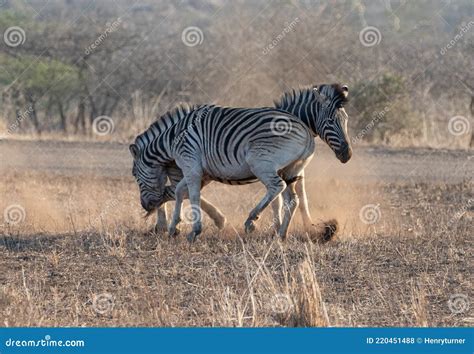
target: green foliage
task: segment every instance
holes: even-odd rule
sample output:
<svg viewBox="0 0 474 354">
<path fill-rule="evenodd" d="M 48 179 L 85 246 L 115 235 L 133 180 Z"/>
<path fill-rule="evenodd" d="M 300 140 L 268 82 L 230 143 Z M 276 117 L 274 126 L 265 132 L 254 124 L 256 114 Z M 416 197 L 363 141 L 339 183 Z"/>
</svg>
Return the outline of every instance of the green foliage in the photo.
<svg viewBox="0 0 474 354">
<path fill-rule="evenodd" d="M 39 60 L 33 57 L 23 56 L 19 58 L 5 57 L 0 57 L 0 64 L 4 69 L 0 74 L 0 85 L 9 87 L 13 87 L 19 91 L 31 94 L 38 98 L 44 95 L 58 97 L 62 97 L 69 96 L 76 91 L 79 85 L 78 73 L 76 68 L 56 60 Z"/>
<path fill-rule="evenodd" d="M 411 107 L 411 102 L 409 94 L 409 90 L 403 77 L 395 74 L 387 73 L 370 82 L 362 81 L 357 83 L 352 91 L 352 105 L 355 110 L 351 116 L 353 116 L 354 128 L 353 138 L 356 142 L 360 140 L 389 142 L 390 136 L 395 135 L 402 135 L 412 137 L 420 134 L 421 123 L 416 114 Z"/>
</svg>

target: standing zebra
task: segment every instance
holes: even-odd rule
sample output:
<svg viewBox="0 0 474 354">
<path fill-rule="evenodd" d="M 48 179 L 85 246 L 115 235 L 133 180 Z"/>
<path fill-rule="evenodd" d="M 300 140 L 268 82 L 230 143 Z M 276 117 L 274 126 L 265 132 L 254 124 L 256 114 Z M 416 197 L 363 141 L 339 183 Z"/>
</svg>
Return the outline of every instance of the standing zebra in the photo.
<svg viewBox="0 0 474 354">
<path fill-rule="evenodd" d="M 193 241 L 201 232 L 200 189 L 212 180 L 233 184 L 253 183 L 259 178 L 267 188 L 267 193 L 260 203 L 252 210 L 245 224 L 246 232 L 252 231 L 261 211 L 282 192 L 287 206 L 279 232 L 282 238 L 286 237 L 288 227 L 298 202 L 294 181 L 302 178 L 302 171 L 313 155 L 314 149 L 313 135 L 318 135 L 327 142 L 342 162 L 347 162 L 351 156 L 351 150 L 347 134 L 347 115 L 342 107 L 347 98 L 348 90 L 346 86 L 335 84 L 302 90 L 285 95 L 279 105 L 296 115 L 299 119 L 281 110 L 269 108 L 257 109 L 240 109 L 211 106 L 201 106 L 165 130 L 160 138 L 142 145 L 139 141 L 129 147 L 134 159 L 133 173 L 140 187 L 142 206 L 149 212 L 171 199 L 164 185 L 166 177 L 166 166 L 173 162 L 182 170 L 184 177 L 177 185 L 175 193 L 176 205 L 169 231 L 173 235 L 180 220 L 181 205 L 187 189 L 195 214 L 193 229 L 187 240 Z M 284 126 L 283 133 L 278 130 Z"/>
<path fill-rule="evenodd" d="M 338 144 L 338 138 L 331 138 L 331 128 L 329 128 L 329 135 L 325 138 L 318 133 L 325 129 L 322 127 L 310 126 L 310 120 L 324 122 L 324 120 L 311 118 L 317 116 L 333 114 L 327 110 L 331 105 L 338 104 L 341 123 L 341 129 L 347 132 L 347 115 L 343 108 L 343 104 L 347 101 L 348 88 L 344 85 L 333 84 L 316 86 L 284 94 L 280 101 L 275 101 L 275 107 L 290 113 L 304 122 L 310 129 L 314 136 L 319 136 L 327 142 L 329 138 L 334 139 L 333 144 Z M 304 179 L 297 181 L 295 186 L 297 195 L 300 201 L 299 206 L 302 217 L 304 228 L 309 231 L 312 225 L 305 189 Z M 146 133 L 155 137 L 161 134 L 163 126 L 168 126 L 170 120 L 178 120 L 191 111 L 191 108 L 179 108 L 171 113 L 168 113 L 160 119 L 167 121 L 167 124 L 162 124 L 158 121 L 153 124 Z M 221 228 L 225 225 L 225 217 L 217 208 L 203 198 L 201 198 L 201 207 L 211 218 L 218 227 Z M 182 172 L 175 164 L 168 169 L 171 186 L 169 190 L 170 194 L 169 196 L 170 200 L 174 200 L 174 188 L 182 178 Z M 272 207 L 274 215 L 275 229 L 279 228 L 281 220 L 282 199 L 279 197 L 272 202 Z M 155 230 L 164 231 L 167 225 L 165 206 L 164 203 L 158 210 L 158 216 Z M 340 95 L 342 90 L 344 97 L 338 101 L 331 98 L 336 95 Z M 347 146 L 349 157 L 351 153 L 350 145 Z M 138 137 L 136 142 L 140 142 L 140 137 Z M 235 182 L 232 184 L 240 184 Z"/>
</svg>

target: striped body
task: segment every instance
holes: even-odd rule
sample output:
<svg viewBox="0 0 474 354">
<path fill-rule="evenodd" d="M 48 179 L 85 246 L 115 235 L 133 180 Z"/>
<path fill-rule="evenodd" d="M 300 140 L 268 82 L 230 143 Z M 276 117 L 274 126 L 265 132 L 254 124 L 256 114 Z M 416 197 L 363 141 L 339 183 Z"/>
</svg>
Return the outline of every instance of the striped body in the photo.
<svg viewBox="0 0 474 354">
<path fill-rule="evenodd" d="M 250 109 L 209 106 L 202 106 L 191 109 L 179 109 L 166 115 L 137 138 L 131 149 L 134 160 L 134 174 L 140 186 L 143 207 L 148 210 L 158 207 L 167 201 L 173 199 L 173 189 L 181 184 L 177 206 L 170 231 L 179 223 L 179 200 L 186 196 L 184 190 L 190 180 L 199 180 L 199 189 L 211 181 L 237 185 L 251 183 L 261 180 L 267 187 L 266 201 L 262 201 L 251 213 L 246 223 L 246 229 L 253 228 L 252 222 L 270 201 L 278 197 L 282 190 L 303 176 L 303 168 L 311 157 L 314 150 L 313 136 L 319 135 L 331 147 L 342 162 L 349 160 L 351 153 L 347 132 L 347 115 L 342 106 L 347 96 L 347 87 L 335 84 L 316 87 L 286 94 L 277 105 L 278 109 L 272 108 Z M 303 216 L 306 224 L 311 224 L 302 180 L 297 188 L 291 187 L 286 198 L 287 204 L 296 198 L 290 194 L 297 192 L 303 200 Z M 206 202 L 200 204 L 207 212 L 217 210 L 210 204 Z M 164 188 L 166 177 L 175 174 L 175 179 L 170 178 L 171 186 Z M 273 209 L 279 216 L 281 206 Z M 280 230 L 280 235 L 284 237 L 287 230 Z M 199 225 L 193 232 L 197 235 L 200 231 Z M 273 184 L 273 190 L 270 197 L 268 191 Z M 180 181 L 181 171 L 186 179 Z M 290 216 L 284 223 L 287 229 Z M 273 171 L 273 176 L 269 177 L 267 171 Z"/>
<path fill-rule="evenodd" d="M 186 161 L 199 159 L 204 179 L 208 179 L 230 184 L 243 184 L 252 183 L 258 180 L 254 174 L 248 162 L 249 153 L 265 156 L 271 150 L 277 148 L 284 152 L 279 158 L 279 163 L 282 167 L 287 165 L 292 161 L 294 156 L 302 154 L 308 148 L 313 148 L 314 144 L 310 133 L 304 125 L 290 114 L 271 108 L 255 109 L 233 108 L 225 108 L 217 106 L 203 106 L 192 111 L 186 118 L 181 120 L 171 129 L 163 135 L 163 146 L 171 148 L 166 151 L 162 150 L 163 155 L 157 159 L 160 163 L 165 164 L 174 161 L 181 169 Z M 287 122 L 291 126 L 291 130 L 282 136 L 273 132 L 273 127 L 277 121 Z M 284 169 L 281 175 L 284 179 Z"/>
</svg>

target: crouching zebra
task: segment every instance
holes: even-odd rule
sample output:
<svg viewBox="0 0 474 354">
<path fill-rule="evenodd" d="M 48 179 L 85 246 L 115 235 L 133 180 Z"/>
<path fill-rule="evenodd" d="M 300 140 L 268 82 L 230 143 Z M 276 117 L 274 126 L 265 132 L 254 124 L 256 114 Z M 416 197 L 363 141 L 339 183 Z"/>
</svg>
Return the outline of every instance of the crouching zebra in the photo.
<svg viewBox="0 0 474 354">
<path fill-rule="evenodd" d="M 149 126 L 149 128 L 135 139 L 135 144 L 138 150 L 145 151 L 149 145 L 158 140 L 163 132 L 171 126 L 188 115 L 194 108 L 189 106 L 182 105 L 173 110 L 166 113 Z M 163 197 L 164 201 L 162 205 L 157 208 L 157 219 L 155 231 L 160 232 L 167 231 L 167 223 L 166 206 L 164 202 L 174 200 L 174 193 L 176 186 L 183 178 L 182 171 L 177 167 L 175 163 L 169 163 L 164 169 L 166 174 L 165 183 L 167 178 L 171 185 L 166 187 Z M 140 188 L 142 205 L 145 203 L 152 203 L 155 194 L 154 187 L 149 185 L 150 178 L 147 175 L 147 169 L 136 171 L 143 174 L 143 179 L 137 179 Z M 225 217 L 219 209 L 203 198 L 201 198 L 201 207 L 210 217 L 219 229 L 223 228 L 226 220 Z M 144 159 L 145 165 L 152 164 L 154 157 L 148 153 L 144 153 L 142 158 Z"/>
<path fill-rule="evenodd" d="M 228 108 L 213 106 L 202 106 L 195 109 L 168 127 L 155 140 L 145 132 L 129 147 L 134 159 L 133 173 L 140 187 L 142 206 L 150 212 L 172 198 L 170 188 L 165 188 L 168 165 L 176 164 L 185 177 L 175 186 L 176 205 L 169 231 L 173 236 L 180 219 L 181 205 L 187 189 L 195 215 L 193 230 L 187 237 L 192 242 L 201 231 L 200 188 L 214 180 L 230 184 L 250 183 L 261 180 L 267 189 L 266 195 L 250 214 L 245 224 L 246 232 L 254 230 L 254 222 L 265 207 L 282 193 L 287 205 L 279 232 L 282 238 L 286 237 L 288 227 L 298 202 L 294 182 L 302 178 L 303 169 L 312 157 L 314 150 L 313 135 L 318 135 L 328 143 L 342 162 L 347 162 L 352 155 L 347 134 L 347 116 L 342 106 L 347 98 L 348 88 L 335 84 L 316 87 L 285 95 L 280 104 L 288 111 L 296 113 L 299 119 L 281 110 L 269 108 L 256 109 Z"/>
</svg>

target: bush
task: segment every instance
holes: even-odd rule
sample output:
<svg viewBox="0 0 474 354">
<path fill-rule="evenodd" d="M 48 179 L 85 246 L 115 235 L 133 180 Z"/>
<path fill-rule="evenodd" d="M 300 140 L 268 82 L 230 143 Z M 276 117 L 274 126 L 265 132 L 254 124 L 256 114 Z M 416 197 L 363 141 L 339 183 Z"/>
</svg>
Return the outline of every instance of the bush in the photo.
<svg viewBox="0 0 474 354">
<path fill-rule="evenodd" d="M 355 143 L 364 140 L 371 142 L 381 141 L 386 143 L 390 143 L 394 136 L 400 136 L 412 138 L 420 135 L 421 127 L 421 122 L 418 118 L 416 112 L 411 109 L 411 102 L 405 79 L 399 75 L 386 73 L 371 82 L 362 81 L 355 84 L 353 92 L 351 103 L 352 112 L 351 113 L 354 131 L 352 141 Z"/>
</svg>

